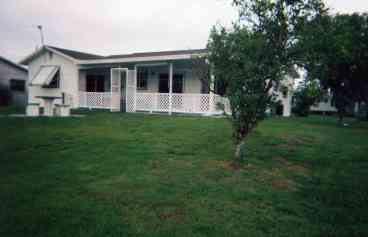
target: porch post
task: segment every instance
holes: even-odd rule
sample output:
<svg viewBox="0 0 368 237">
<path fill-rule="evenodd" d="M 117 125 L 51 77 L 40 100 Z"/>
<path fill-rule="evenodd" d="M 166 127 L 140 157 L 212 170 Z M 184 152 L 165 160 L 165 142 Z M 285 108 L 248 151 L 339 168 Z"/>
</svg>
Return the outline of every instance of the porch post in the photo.
<svg viewBox="0 0 368 237">
<path fill-rule="evenodd" d="M 135 89 L 134 94 L 134 105 L 133 109 L 135 113 L 136 111 L 137 97 L 136 93 L 137 95 L 137 79 L 138 67 L 136 64 L 134 67 L 134 91 Z"/>
<path fill-rule="evenodd" d="M 210 80 L 209 97 L 209 103 L 210 103 L 209 107 L 209 111 L 210 113 L 214 113 L 216 108 L 215 107 L 215 102 L 214 85 L 214 76 L 211 72 L 210 76 Z"/>
<path fill-rule="evenodd" d="M 113 101 L 112 103 L 113 97 L 113 89 L 112 91 L 113 83 L 113 70 L 114 69 L 110 68 L 110 110 L 112 113 L 113 109 Z"/>
<path fill-rule="evenodd" d="M 173 81 L 172 83 L 173 79 L 173 63 L 170 63 L 169 66 L 169 113 L 171 116 L 172 112 L 172 89 Z"/>
</svg>

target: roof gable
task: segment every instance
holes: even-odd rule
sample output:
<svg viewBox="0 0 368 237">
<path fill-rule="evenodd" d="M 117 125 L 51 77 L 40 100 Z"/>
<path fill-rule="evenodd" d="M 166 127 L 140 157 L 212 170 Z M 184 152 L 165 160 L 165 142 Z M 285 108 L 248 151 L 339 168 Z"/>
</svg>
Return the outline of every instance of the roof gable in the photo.
<svg viewBox="0 0 368 237">
<path fill-rule="evenodd" d="M 52 46 L 47 46 L 47 47 L 58 51 L 66 55 L 78 60 L 86 60 L 97 59 L 104 58 L 103 56 L 87 53 L 82 52 L 73 50 L 65 49 Z"/>
<path fill-rule="evenodd" d="M 66 49 L 46 45 L 32 53 L 22 60 L 21 60 L 20 64 L 27 65 L 33 60 L 39 56 L 40 55 L 47 51 L 50 51 L 59 54 L 59 55 L 72 61 L 85 60 L 97 59 L 104 58 L 103 56 L 96 55 L 87 53 L 83 53 L 83 52 Z"/>
</svg>

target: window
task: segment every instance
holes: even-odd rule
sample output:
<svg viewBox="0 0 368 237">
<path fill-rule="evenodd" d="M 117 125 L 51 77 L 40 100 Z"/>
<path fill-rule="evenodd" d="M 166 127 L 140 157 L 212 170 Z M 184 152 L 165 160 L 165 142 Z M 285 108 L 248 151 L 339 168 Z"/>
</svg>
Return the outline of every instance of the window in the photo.
<svg viewBox="0 0 368 237">
<path fill-rule="evenodd" d="M 140 68 L 142 69 L 138 69 L 137 76 L 137 89 L 142 90 L 147 90 L 148 84 L 148 69 L 146 68 Z"/>
<path fill-rule="evenodd" d="M 25 90 L 25 80 L 15 79 L 11 79 L 10 82 L 10 89 L 11 91 L 15 91 L 24 92 Z"/>
<path fill-rule="evenodd" d="M 57 72 L 54 76 L 50 83 L 47 85 L 41 87 L 46 88 L 55 89 L 60 88 L 60 71 L 57 71 Z"/>
<path fill-rule="evenodd" d="M 181 74 L 174 74 L 173 79 L 173 85 L 172 89 L 173 93 L 183 93 L 183 88 L 184 84 L 183 79 L 183 75 Z"/>
<path fill-rule="evenodd" d="M 104 92 L 105 90 L 105 79 L 104 75 L 87 75 L 86 78 L 86 91 L 89 92 Z"/>
</svg>

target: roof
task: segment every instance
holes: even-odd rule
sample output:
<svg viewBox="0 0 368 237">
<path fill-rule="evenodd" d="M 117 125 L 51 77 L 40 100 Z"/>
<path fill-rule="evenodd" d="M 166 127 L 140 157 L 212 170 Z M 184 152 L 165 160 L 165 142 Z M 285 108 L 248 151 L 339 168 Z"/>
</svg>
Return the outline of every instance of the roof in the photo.
<svg viewBox="0 0 368 237">
<path fill-rule="evenodd" d="M 105 57 L 99 55 L 82 52 L 78 51 L 61 48 L 47 45 L 46 47 L 56 50 L 66 55 L 78 60 L 83 60 L 100 59 Z"/>
<path fill-rule="evenodd" d="M 20 63 L 26 65 L 36 57 L 46 50 L 52 51 L 60 54 L 72 60 L 82 61 L 87 60 L 107 60 L 111 59 L 112 60 L 117 59 L 117 60 L 121 59 L 149 57 L 165 56 L 169 56 L 184 55 L 193 54 L 206 53 L 208 49 L 199 49 L 185 50 L 165 51 L 147 52 L 127 54 L 114 55 L 104 56 L 93 54 L 78 51 L 74 50 L 66 49 L 53 46 L 45 45 L 40 49 L 25 58 Z"/>
<path fill-rule="evenodd" d="M 9 65 L 14 67 L 22 71 L 27 73 L 29 71 L 26 68 L 14 62 L 12 62 L 12 61 L 1 56 L 0 57 L 0 61 L 2 61 Z"/>
<path fill-rule="evenodd" d="M 124 58 L 141 57 L 145 57 L 164 56 L 178 55 L 185 54 L 189 54 L 206 53 L 207 51 L 207 49 L 195 49 L 191 50 L 186 50 L 166 51 L 162 51 L 150 52 L 134 53 L 130 54 L 112 55 L 104 57 L 104 59 L 109 59 Z"/>
</svg>

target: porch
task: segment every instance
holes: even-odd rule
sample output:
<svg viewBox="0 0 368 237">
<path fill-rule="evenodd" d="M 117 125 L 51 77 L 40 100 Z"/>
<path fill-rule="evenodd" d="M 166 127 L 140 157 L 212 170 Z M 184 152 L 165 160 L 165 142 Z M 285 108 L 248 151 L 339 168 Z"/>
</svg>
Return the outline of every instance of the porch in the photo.
<svg viewBox="0 0 368 237">
<path fill-rule="evenodd" d="M 79 84 L 79 107 L 93 109 L 109 109 L 112 111 L 135 112 L 148 112 L 152 113 L 157 112 L 170 113 L 211 114 L 223 112 L 216 108 L 217 103 L 226 101 L 220 96 L 210 92 L 206 88 L 195 76 L 190 68 L 184 61 L 180 63 L 167 63 L 124 65 L 117 67 L 95 68 L 80 71 Z"/>
</svg>

